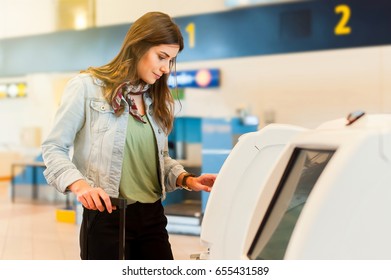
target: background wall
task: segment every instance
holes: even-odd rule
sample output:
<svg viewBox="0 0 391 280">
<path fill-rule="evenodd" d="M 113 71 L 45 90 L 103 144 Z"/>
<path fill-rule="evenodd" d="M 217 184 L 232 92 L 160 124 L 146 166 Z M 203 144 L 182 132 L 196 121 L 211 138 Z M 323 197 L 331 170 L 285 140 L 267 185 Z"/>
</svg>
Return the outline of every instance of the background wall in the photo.
<svg viewBox="0 0 391 280">
<path fill-rule="evenodd" d="M 345 117 L 350 111 L 361 109 L 369 113 L 391 113 L 391 83 L 387 78 L 391 73 L 391 47 L 371 47 L 340 50 L 310 52 L 293 54 L 245 58 L 181 64 L 180 69 L 211 67 L 222 69 L 222 87 L 216 90 L 186 89 L 187 105 L 185 109 L 187 115 L 195 115 L 200 114 L 200 107 L 203 103 L 207 107 L 202 110 L 203 114 L 210 116 L 220 116 L 234 114 L 238 108 L 248 108 L 255 114 L 259 116 L 262 126 L 271 121 L 298 125 L 313 128 L 325 121 L 336 118 Z"/>
<path fill-rule="evenodd" d="M 211 0 L 186 1 L 185 4 L 183 0 L 155 0 L 143 1 L 115 0 L 114 2 L 107 0 L 96 0 L 97 7 L 96 16 L 96 22 L 97 26 L 110 25 L 135 21 L 139 17 L 143 14 L 150 11 L 161 11 L 169 14 L 174 17 L 194 14 L 198 14 L 225 10 L 228 8 L 224 5 L 225 0 Z"/>
<path fill-rule="evenodd" d="M 56 5 L 56 1 L 52 0 L 39 0 L 35 1 L 25 0 L 0 0 L 0 16 L 1 20 L 0 29 L 0 38 L 23 36 L 51 32 L 55 31 L 56 14 L 54 13 Z"/>
</svg>

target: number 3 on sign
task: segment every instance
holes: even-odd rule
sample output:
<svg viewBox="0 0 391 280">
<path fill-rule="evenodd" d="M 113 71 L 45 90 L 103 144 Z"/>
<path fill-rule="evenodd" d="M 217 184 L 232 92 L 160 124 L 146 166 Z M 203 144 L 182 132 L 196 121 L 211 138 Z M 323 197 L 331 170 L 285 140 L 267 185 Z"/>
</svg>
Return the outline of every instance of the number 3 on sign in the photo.
<svg viewBox="0 0 391 280">
<path fill-rule="evenodd" d="M 347 35 L 351 33 L 351 29 L 348 25 L 348 21 L 349 21 L 351 15 L 351 11 L 349 6 L 343 4 L 335 7 L 335 13 L 337 14 L 341 14 L 341 17 L 337 25 L 334 30 L 335 35 Z"/>
<path fill-rule="evenodd" d="M 186 27 L 186 29 L 185 29 L 189 36 L 189 46 L 190 48 L 194 48 L 195 46 L 195 24 L 193 22 L 189 23 Z"/>
</svg>

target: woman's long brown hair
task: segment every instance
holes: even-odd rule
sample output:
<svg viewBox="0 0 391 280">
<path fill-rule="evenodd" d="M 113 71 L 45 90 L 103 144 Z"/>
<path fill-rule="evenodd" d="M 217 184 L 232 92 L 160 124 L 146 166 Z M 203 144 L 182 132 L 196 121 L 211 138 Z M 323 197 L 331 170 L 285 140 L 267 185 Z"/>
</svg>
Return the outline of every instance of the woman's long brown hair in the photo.
<svg viewBox="0 0 391 280">
<path fill-rule="evenodd" d="M 179 46 L 179 52 L 184 49 L 183 38 L 179 28 L 168 15 L 160 12 L 149 12 L 144 15 L 134 22 L 129 29 L 125 37 L 120 51 L 114 59 L 107 64 L 100 67 L 90 67 L 84 71 L 90 73 L 105 83 L 105 90 L 104 95 L 107 101 L 111 104 L 115 96 L 115 89 L 123 82 L 128 81 L 136 85 L 144 82 L 140 80 L 137 71 L 137 65 L 142 56 L 152 47 L 163 44 L 175 44 Z M 169 74 L 165 74 L 150 87 L 149 92 L 153 101 L 152 107 L 153 115 L 157 123 L 167 134 L 172 130 L 174 117 L 173 113 L 174 101 L 168 86 L 168 80 Z M 120 115 L 124 110 L 123 105 L 117 114 Z M 175 71 L 175 58 L 173 64 L 173 71 Z"/>
</svg>

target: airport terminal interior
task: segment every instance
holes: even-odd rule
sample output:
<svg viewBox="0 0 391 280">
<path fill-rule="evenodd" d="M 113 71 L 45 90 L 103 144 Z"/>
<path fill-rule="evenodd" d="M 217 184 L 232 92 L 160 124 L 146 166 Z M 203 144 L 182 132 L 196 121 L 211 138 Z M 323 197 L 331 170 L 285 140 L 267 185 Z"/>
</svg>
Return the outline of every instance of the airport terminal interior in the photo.
<svg viewBox="0 0 391 280">
<path fill-rule="evenodd" d="M 71 78 L 90 66 L 104 65 L 115 56 L 130 25 L 147 11 L 159 11 L 169 14 L 181 29 L 185 46 L 176 59 L 176 75 L 167 79 L 175 101 L 174 127 L 168 137 L 169 154 L 193 174 L 217 174 L 216 187 L 210 192 L 189 192 L 183 189 L 168 193 L 163 203 L 168 221 L 167 228 L 175 259 L 390 259 L 391 244 L 382 242 L 391 232 L 391 224 L 381 222 L 384 213 L 389 213 L 391 192 L 384 187 L 391 179 L 388 170 L 391 159 L 391 120 L 391 37 L 389 33 L 391 2 L 382 0 L 347 1 L 297 0 L 189 0 L 184 5 L 182 0 L 0 0 L 0 111 L 0 260 L 78 260 L 82 207 L 73 194 L 61 194 L 45 180 L 41 145 L 50 132 L 64 89 Z M 375 231 L 369 232 L 362 222 L 365 217 Z M 327 240 L 323 239 L 326 228 L 334 228 Z M 348 196 L 354 198 L 355 203 L 346 208 Z M 361 251 L 354 248 L 357 243 L 364 244 Z"/>
</svg>

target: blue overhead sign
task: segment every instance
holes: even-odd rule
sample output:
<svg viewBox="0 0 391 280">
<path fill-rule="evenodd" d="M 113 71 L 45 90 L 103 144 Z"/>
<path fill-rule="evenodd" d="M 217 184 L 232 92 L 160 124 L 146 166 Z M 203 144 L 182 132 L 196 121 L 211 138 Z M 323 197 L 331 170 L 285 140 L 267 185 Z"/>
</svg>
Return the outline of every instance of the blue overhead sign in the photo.
<svg viewBox="0 0 391 280">
<path fill-rule="evenodd" d="M 325 50 L 391 44 L 391 18 L 390 14 L 391 8 L 391 0 L 321 0 L 319 1 L 303 1 L 256 6 L 217 13 L 180 17 L 175 19 L 180 26 L 186 43 L 185 48 L 178 58 L 178 62 L 198 60 L 223 59 L 237 57 L 254 56 L 309 51 Z"/>
<path fill-rule="evenodd" d="M 199 69 L 201 70 L 177 71 L 175 76 L 174 73 L 169 76 L 168 83 L 169 87 L 174 88 L 174 87 L 183 88 L 189 88 L 187 87 L 196 88 L 205 88 L 218 87 L 220 84 L 220 69 Z"/>
</svg>

